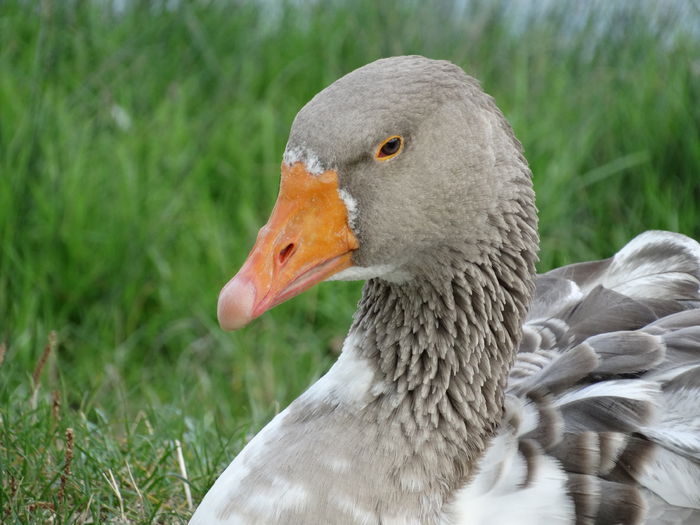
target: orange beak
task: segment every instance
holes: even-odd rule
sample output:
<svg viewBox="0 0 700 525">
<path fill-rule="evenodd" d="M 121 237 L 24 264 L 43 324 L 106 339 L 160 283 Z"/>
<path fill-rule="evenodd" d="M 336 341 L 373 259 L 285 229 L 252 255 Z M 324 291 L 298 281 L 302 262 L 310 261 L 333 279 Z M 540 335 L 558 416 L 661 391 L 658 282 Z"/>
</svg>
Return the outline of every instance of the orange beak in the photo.
<svg viewBox="0 0 700 525">
<path fill-rule="evenodd" d="M 278 198 L 269 221 L 259 232 L 256 243 L 240 271 L 225 285 L 219 295 L 217 312 L 220 325 L 224 330 L 233 330 L 241 327 L 276 305 L 302 292 L 332 275 L 352 265 L 351 258 L 352 251 L 358 248 L 358 241 L 348 225 L 347 209 L 339 195 L 339 179 L 337 173 L 330 170 L 318 175 L 310 174 L 300 161 L 290 166 L 283 164 L 281 182 Z"/>
</svg>

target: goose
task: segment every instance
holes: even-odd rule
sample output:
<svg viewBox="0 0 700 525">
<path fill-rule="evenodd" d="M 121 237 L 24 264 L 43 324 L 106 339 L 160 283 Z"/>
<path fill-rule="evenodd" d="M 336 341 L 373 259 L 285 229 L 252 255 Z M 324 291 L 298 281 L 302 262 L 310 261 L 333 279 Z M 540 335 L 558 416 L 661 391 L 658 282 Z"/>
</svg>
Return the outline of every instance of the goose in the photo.
<svg viewBox="0 0 700 525">
<path fill-rule="evenodd" d="M 571 265 L 535 275 L 538 248 L 537 217 L 530 170 L 521 146 L 500 110 L 475 80 L 453 63 L 414 56 L 380 59 L 346 75 L 319 92 L 295 117 L 283 157 L 279 195 L 268 223 L 261 230 L 244 266 L 220 291 L 217 314 L 222 329 L 238 329 L 276 305 L 325 280 L 365 280 L 361 298 L 340 355 L 329 371 L 250 440 L 203 498 L 190 524 L 576 524 L 700 523 L 700 244 L 680 234 L 660 231 L 643 232 L 609 259 Z"/>
</svg>

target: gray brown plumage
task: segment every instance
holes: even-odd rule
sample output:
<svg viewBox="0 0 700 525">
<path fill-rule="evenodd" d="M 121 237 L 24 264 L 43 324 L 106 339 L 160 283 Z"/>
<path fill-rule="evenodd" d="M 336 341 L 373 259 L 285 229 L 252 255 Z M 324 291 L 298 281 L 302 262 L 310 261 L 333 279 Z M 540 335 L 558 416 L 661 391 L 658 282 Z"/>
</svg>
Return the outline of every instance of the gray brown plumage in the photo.
<svg viewBox="0 0 700 525">
<path fill-rule="evenodd" d="M 368 279 L 341 356 L 328 373 L 263 429 L 234 460 L 203 500 L 190 523 L 414 523 L 418 524 L 671 523 L 678 519 L 700 521 L 700 245 L 684 235 L 649 231 L 637 237 L 610 259 L 568 266 L 536 277 L 537 221 L 530 172 L 520 146 L 502 114 L 476 82 L 450 63 L 417 57 L 398 57 L 375 62 L 348 74 L 318 94 L 296 116 L 285 153 L 282 190 L 270 223 L 264 228 L 244 269 L 224 288 L 218 302 L 221 325 L 235 328 L 332 273 L 338 279 Z M 319 233 L 324 203 L 340 202 L 342 220 L 330 241 Z M 401 145 L 382 158 L 382 143 L 399 136 Z M 318 254 L 318 245 L 328 241 L 338 253 Z M 301 204 L 288 195 L 319 195 Z"/>
</svg>

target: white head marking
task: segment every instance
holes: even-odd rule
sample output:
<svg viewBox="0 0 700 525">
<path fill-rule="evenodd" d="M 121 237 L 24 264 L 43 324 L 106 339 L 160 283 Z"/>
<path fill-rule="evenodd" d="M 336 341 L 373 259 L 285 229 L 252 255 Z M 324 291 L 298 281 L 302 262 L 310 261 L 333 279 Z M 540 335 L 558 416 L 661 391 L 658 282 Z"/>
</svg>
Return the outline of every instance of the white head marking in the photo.
<svg viewBox="0 0 700 525">
<path fill-rule="evenodd" d="M 306 148 L 298 147 L 286 148 L 283 158 L 284 163 L 291 166 L 293 163 L 302 162 L 305 166 L 308 172 L 315 175 L 320 175 L 329 169 L 327 167 L 323 166 L 316 154 Z"/>
<path fill-rule="evenodd" d="M 339 189 L 339 196 L 346 206 L 349 226 L 354 230 L 356 229 L 356 225 L 357 215 L 358 211 L 357 202 L 354 198 L 349 192 L 344 189 Z"/>
</svg>

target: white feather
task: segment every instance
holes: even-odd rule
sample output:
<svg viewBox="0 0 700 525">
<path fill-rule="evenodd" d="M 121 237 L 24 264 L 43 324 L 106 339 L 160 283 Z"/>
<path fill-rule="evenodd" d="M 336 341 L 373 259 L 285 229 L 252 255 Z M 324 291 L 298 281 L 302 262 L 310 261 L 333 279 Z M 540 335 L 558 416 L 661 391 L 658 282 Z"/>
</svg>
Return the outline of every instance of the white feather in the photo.
<svg viewBox="0 0 700 525">
<path fill-rule="evenodd" d="M 558 407 L 588 398 L 601 397 L 613 397 L 626 398 L 638 401 L 648 402 L 657 407 L 659 403 L 660 389 L 657 383 L 638 379 L 623 379 L 621 380 L 612 380 L 595 383 L 569 391 L 557 397 L 554 402 L 554 406 Z"/>
<path fill-rule="evenodd" d="M 333 168 L 326 167 L 323 164 L 315 153 L 307 148 L 298 148 L 287 148 L 284 153 L 283 158 L 284 163 L 290 166 L 298 162 L 302 162 L 308 172 L 315 175 L 319 175 Z"/>
<path fill-rule="evenodd" d="M 251 471 L 250 465 L 266 463 L 261 459 L 270 443 L 274 442 L 276 434 L 280 432 L 281 423 L 288 413 L 287 408 L 272 420 L 249 442 L 217 480 L 200 504 L 191 521 L 190 525 L 202 525 L 220 523 L 234 524 L 241 522 L 234 516 L 223 521 L 217 516 L 224 515 L 227 504 L 238 499 L 237 494 L 243 480 Z M 350 404 L 365 403 L 380 391 L 374 380 L 374 371 L 365 360 L 357 356 L 355 347 L 358 335 L 351 333 L 345 340 L 341 355 L 329 372 L 318 381 L 302 395 L 302 399 L 336 403 Z M 266 508 L 265 502 L 269 503 L 273 497 L 277 508 L 293 509 L 302 506 L 307 498 L 304 488 L 290 480 L 276 478 L 271 488 L 271 492 L 259 494 L 254 497 L 246 496 L 245 507 L 252 509 Z"/>
<path fill-rule="evenodd" d="M 574 522 L 574 508 L 567 492 L 567 477 L 557 461 L 546 455 L 537 456 L 538 463 L 534 477 L 526 487 L 521 486 L 527 471 L 524 459 L 518 452 L 517 440 L 511 435 L 502 434 L 495 438 L 479 465 L 479 472 L 470 483 L 455 494 L 453 502 L 447 505 L 443 521 L 444 525 L 515 525 L 569 524 Z"/>
<path fill-rule="evenodd" d="M 303 398 L 316 402 L 323 402 L 357 404 L 363 405 L 383 391 L 382 385 L 375 380 L 375 370 L 365 358 L 359 356 L 356 347 L 358 341 L 361 336 L 355 333 L 350 333 L 345 340 L 341 354 L 337 361 L 326 374 L 303 394 Z"/>
<path fill-rule="evenodd" d="M 356 227 L 357 223 L 358 207 L 357 202 L 353 196 L 345 189 L 339 189 L 338 192 L 341 199 L 345 205 L 347 213 L 349 226 L 354 230 Z"/>
<path fill-rule="evenodd" d="M 662 231 L 647 231 L 637 236 L 626 245 L 615 255 L 610 267 L 600 282 L 590 283 L 589 287 L 599 284 L 631 297 L 655 297 L 664 298 L 668 295 L 669 282 L 675 279 L 686 280 L 694 278 L 687 271 L 689 258 L 695 259 L 694 264 L 696 268 L 700 265 L 700 245 L 694 240 L 680 234 Z M 664 245 L 668 254 L 660 263 L 657 259 L 640 257 L 638 253 L 654 244 Z M 668 245 L 673 245 L 679 249 L 675 252 L 667 249 Z"/>
<path fill-rule="evenodd" d="M 386 264 L 365 267 L 357 266 L 352 266 L 334 275 L 327 279 L 329 281 L 342 281 L 365 280 L 376 278 L 380 278 L 389 282 L 398 283 L 405 282 L 410 279 L 410 274 L 397 268 L 396 265 Z"/>
<path fill-rule="evenodd" d="M 251 471 L 250 465 L 255 463 L 257 458 L 264 453 L 268 443 L 274 440 L 276 434 L 280 432 L 281 423 L 288 413 L 287 408 L 276 416 L 251 440 L 229 465 L 206 494 L 190 520 L 189 525 L 231 524 L 246 523 L 235 513 L 226 512 L 226 508 L 230 502 L 237 500 L 237 494 L 243 480 Z M 225 520 L 220 516 L 226 515 Z"/>
<path fill-rule="evenodd" d="M 670 504 L 685 507 L 700 508 L 700 465 L 693 461 L 682 457 L 661 447 L 656 447 L 653 452 L 650 461 L 644 463 L 642 467 L 642 474 L 636 479 L 639 483 L 660 496 Z"/>
</svg>

